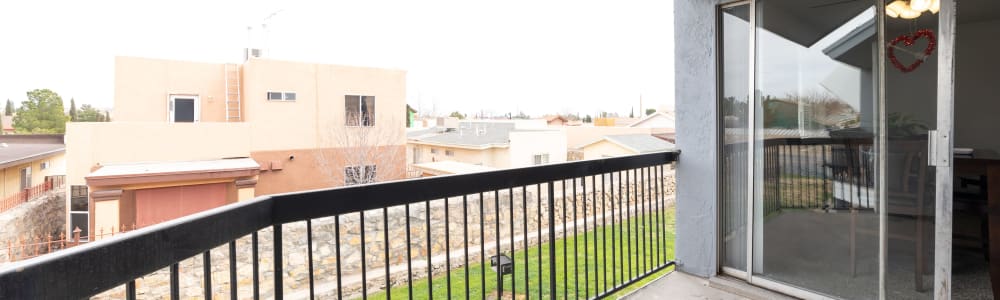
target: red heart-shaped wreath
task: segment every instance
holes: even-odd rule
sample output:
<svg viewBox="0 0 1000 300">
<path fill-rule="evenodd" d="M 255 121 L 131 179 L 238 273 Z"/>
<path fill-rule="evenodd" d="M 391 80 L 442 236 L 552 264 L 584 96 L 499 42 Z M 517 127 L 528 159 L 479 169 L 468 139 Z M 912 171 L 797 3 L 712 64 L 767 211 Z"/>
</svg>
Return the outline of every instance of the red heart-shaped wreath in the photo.
<svg viewBox="0 0 1000 300">
<path fill-rule="evenodd" d="M 892 40 L 887 50 L 887 54 L 893 66 L 905 73 L 911 72 L 921 65 L 924 60 L 934 52 L 936 45 L 936 39 L 933 32 L 927 29 L 922 29 L 917 31 L 912 35 L 901 35 Z M 917 57 L 916 61 L 908 66 L 905 66 L 899 62 L 895 55 L 895 49 L 899 42 L 903 42 L 905 46 L 912 46 L 920 37 L 925 37 L 929 40 L 926 49 L 924 49 L 922 57 Z"/>
</svg>

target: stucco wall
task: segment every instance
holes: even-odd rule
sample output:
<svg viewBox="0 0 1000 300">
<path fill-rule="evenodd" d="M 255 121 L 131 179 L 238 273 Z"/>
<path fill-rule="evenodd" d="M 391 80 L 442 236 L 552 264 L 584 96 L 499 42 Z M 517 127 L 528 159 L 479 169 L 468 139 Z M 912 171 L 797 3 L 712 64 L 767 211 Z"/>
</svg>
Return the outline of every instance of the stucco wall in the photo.
<svg viewBox="0 0 1000 300">
<path fill-rule="evenodd" d="M 346 130 L 345 95 L 375 96 L 375 129 L 378 133 L 381 145 L 405 145 L 405 71 L 374 68 L 330 65 L 257 59 L 244 63 L 244 90 L 245 122 L 254 123 L 252 147 L 256 151 L 334 147 Z M 265 94 L 269 91 L 296 92 L 296 101 L 268 101 Z"/>
<path fill-rule="evenodd" d="M 710 276 L 717 272 L 717 178 L 716 174 L 718 141 L 717 134 L 716 93 L 715 12 L 717 0 L 675 0 L 674 4 L 675 90 L 677 137 L 677 148 L 683 151 L 677 166 L 676 258 L 680 270 L 700 276 Z"/>
<path fill-rule="evenodd" d="M 255 190 L 257 196 L 279 193 L 343 186 L 345 182 L 345 167 L 350 165 L 369 164 L 376 164 L 376 180 L 381 182 L 401 179 L 405 177 L 405 150 L 403 145 L 393 145 L 367 148 L 360 151 L 381 153 L 375 157 L 359 157 L 348 154 L 349 148 L 297 149 L 266 151 L 256 151 L 250 154 L 260 165 L 265 166 L 274 161 L 281 165 L 281 170 L 262 170 L 258 177 L 258 181 Z"/>
<path fill-rule="evenodd" d="M 511 132 L 509 138 L 510 142 L 509 161 L 509 167 L 524 167 L 534 165 L 534 155 L 541 154 L 549 154 L 549 163 L 565 162 L 567 158 L 567 148 L 566 135 L 560 131 L 521 131 L 519 132 Z"/>
<path fill-rule="evenodd" d="M 0 199 L 4 199 L 22 191 L 20 187 L 20 173 L 22 169 L 30 167 L 32 176 L 31 181 L 31 186 L 42 184 L 46 176 L 61 175 L 65 175 L 65 165 L 66 161 L 64 152 L 47 157 L 42 158 L 31 162 L 5 168 L 0 173 L 0 181 L 2 181 L 2 185 L 0 185 Z M 40 169 L 43 162 L 49 162 L 49 167 L 44 170 Z"/>
<path fill-rule="evenodd" d="M 420 152 L 419 157 L 419 161 L 414 163 L 425 163 L 437 161 L 454 161 L 472 164 L 480 164 L 486 166 L 500 168 L 508 167 L 509 161 L 505 159 L 498 159 L 498 157 L 506 157 L 508 156 L 499 154 L 508 152 L 508 148 L 472 149 L 435 145 L 409 143 L 408 146 L 416 149 Z M 451 151 L 452 155 L 447 155 L 447 151 Z M 433 148 L 436 153 L 430 153 Z M 413 155 L 411 149 L 409 155 Z"/>
<path fill-rule="evenodd" d="M 632 151 L 613 143 L 604 140 L 582 148 L 584 156 L 583 159 L 597 159 L 612 156 L 617 156 L 637 154 L 636 152 Z"/>
<path fill-rule="evenodd" d="M 201 115 L 200 122 L 225 122 L 225 71 L 224 64 L 177 61 L 131 57 L 115 57 L 115 90 L 114 121 L 150 121 L 167 122 L 169 105 L 168 96 L 172 94 L 186 94 L 199 96 Z"/>
</svg>

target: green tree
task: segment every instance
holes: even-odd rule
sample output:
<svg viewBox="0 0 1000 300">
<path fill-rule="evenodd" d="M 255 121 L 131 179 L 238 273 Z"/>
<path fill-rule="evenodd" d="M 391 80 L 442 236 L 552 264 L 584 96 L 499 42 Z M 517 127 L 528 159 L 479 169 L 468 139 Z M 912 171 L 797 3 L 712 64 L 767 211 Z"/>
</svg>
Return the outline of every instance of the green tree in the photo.
<svg viewBox="0 0 1000 300">
<path fill-rule="evenodd" d="M 450 117 L 454 117 L 460 119 L 465 119 L 465 115 L 461 113 L 458 111 L 454 111 L 448 116 Z"/>
<path fill-rule="evenodd" d="M 105 116 L 104 112 L 95 108 L 89 104 L 83 104 L 80 108 L 78 114 L 77 121 L 82 122 L 104 122 Z"/>
<path fill-rule="evenodd" d="M 6 116 L 10 116 L 13 115 L 14 111 L 14 107 L 13 102 L 9 99 L 8 99 L 6 104 L 5 113 Z"/>
<path fill-rule="evenodd" d="M 16 111 L 13 122 L 17 133 L 65 133 L 65 124 L 69 118 L 65 113 L 61 97 L 56 93 L 48 89 L 37 89 L 27 92 L 27 98 Z"/>
<path fill-rule="evenodd" d="M 629 109 L 631 110 L 630 111 L 629 118 L 635 118 L 634 111 L 634 107 L 633 107 Z"/>
<path fill-rule="evenodd" d="M 650 108 L 645 110 L 645 115 L 650 115 L 656 112 L 656 109 L 655 109 Z"/>
<path fill-rule="evenodd" d="M 109 111 L 104 111 L 105 115 L 104 122 L 110 122 L 111 120 Z"/>
<path fill-rule="evenodd" d="M 78 121 L 77 109 L 75 103 L 75 99 L 71 97 L 71 105 L 69 111 L 70 121 L 74 121 L 72 122 Z"/>
<path fill-rule="evenodd" d="M 586 114 L 582 121 L 585 123 L 592 123 L 593 121 L 593 120 L 591 116 L 592 115 Z"/>
</svg>

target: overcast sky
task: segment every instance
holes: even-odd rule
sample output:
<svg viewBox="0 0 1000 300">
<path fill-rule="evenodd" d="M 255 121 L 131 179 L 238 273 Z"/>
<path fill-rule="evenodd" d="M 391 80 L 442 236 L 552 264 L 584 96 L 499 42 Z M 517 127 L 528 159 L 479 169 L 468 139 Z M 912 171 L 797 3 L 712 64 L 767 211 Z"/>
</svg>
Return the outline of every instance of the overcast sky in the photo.
<svg viewBox="0 0 1000 300">
<path fill-rule="evenodd" d="M 268 15 L 279 12 L 267 21 L 266 57 L 278 59 L 403 69 L 408 71 L 407 102 L 419 110 L 446 113 L 453 110 L 468 112 L 483 110 L 499 114 L 521 110 L 534 115 L 553 112 L 595 113 L 600 110 L 627 114 L 633 106 L 638 114 L 640 94 L 646 107 L 673 106 L 673 51 L 672 2 L 659 0 L 639 1 L 331 1 L 316 2 L 286 1 L 53 1 L 0 1 L 0 100 L 24 101 L 27 89 L 52 88 L 67 101 L 71 98 L 103 108 L 113 108 L 113 57 L 121 55 L 214 62 L 239 62 L 248 40 L 248 25 L 255 28 L 250 41 L 260 47 L 264 40 L 260 25 Z"/>
</svg>

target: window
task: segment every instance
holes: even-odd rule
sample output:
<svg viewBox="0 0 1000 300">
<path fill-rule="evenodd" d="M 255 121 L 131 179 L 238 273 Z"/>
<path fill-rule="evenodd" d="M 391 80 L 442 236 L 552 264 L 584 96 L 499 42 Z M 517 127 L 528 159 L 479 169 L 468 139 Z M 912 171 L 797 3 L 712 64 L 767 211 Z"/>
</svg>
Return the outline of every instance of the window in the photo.
<svg viewBox="0 0 1000 300">
<path fill-rule="evenodd" d="M 454 151 L 452 150 L 446 150 L 445 153 L 446 156 L 454 156 Z"/>
<path fill-rule="evenodd" d="M 437 154 L 438 151 L 436 150 L 438 149 L 432 148 L 430 150 L 431 155 L 432 154 Z"/>
<path fill-rule="evenodd" d="M 200 110 L 199 103 L 199 96 L 179 95 L 170 95 L 169 112 L 170 122 L 198 122 Z"/>
<path fill-rule="evenodd" d="M 42 162 L 40 165 L 40 170 L 44 170 L 48 169 L 49 165 L 49 162 Z"/>
<path fill-rule="evenodd" d="M 549 161 L 549 154 L 545 153 L 547 154 L 538 154 L 533 156 L 534 164 L 534 165 L 538 165 L 548 163 Z"/>
<path fill-rule="evenodd" d="M 267 100 L 275 101 L 279 101 L 283 100 L 283 96 L 281 92 L 267 92 Z"/>
<path fill-rule="evenodd" d="M 71 201 L 70 208 L 71 226 L 70 230 L 81 229 L 81 238 L 84 239 L 89 236 L 88 230 L 89 220 L 89 206 L 88 187 L 84 185 L 73 185 L 71 188 Z"/>
<path fill-rule="evenodd" d="M 374 126 L 375 114 L 375 96 L 345 95 L 345 111 L 346 125 L 351 126 Z"/>
<path fill-rule="evenodd" d="M 30 188 L 32 186 L 31 183 L 32 172 L 30 167 L 25 168 L 21 169 L 20 174 L 20 186 L 21 190 Z"/>
<path fill-rule="evenodd" d="M 272 101 L 295 101 L 296 99 L 296 93 L 294 92 L 267 92 L 267 100 Z"/>
<path fill-rule="evenodd" d="M 345 168 L 345 185 L 351 185 L 371 183 L 375 182 L 376 176 L 376 165 L 367 165 L 365 166 L 350 166 Z"/>
</svg>

